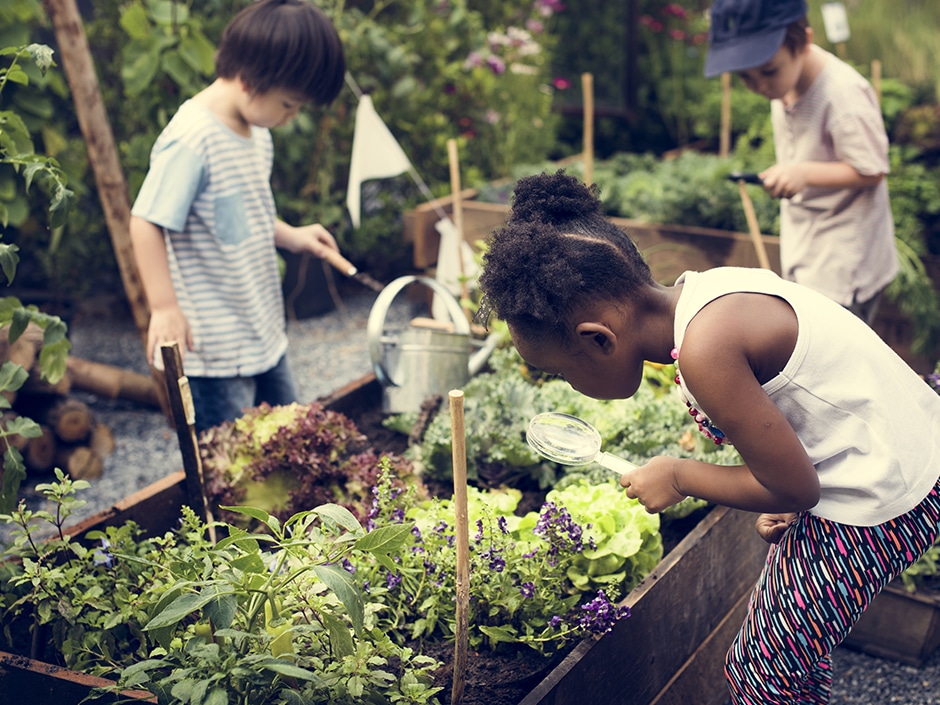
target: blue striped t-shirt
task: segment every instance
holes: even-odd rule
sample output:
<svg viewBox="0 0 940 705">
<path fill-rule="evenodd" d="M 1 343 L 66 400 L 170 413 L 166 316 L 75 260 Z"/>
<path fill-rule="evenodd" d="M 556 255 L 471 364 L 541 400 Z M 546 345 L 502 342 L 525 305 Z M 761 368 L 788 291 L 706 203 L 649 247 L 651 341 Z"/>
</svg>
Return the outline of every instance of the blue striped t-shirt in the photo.
<svg viewBox="0 0 940 705">
<path fill-rule="evenodd" d="M 193 332 L 195 349 L 184 353 L 186 373 L 193 376 L 224 377 L 254 375 L 271 369 L 287 349 L 283 300 L 274 237 L 276 213 L 270 181 L 274 151 L 269 130 L 253 126 L 251 138 L 236 134 L 204 107 L 192 101 L 185 102 L 155 142 L 149 170 L 131 213 L 164 229 L 171 276 L 176 296 Z"/>
</svg>

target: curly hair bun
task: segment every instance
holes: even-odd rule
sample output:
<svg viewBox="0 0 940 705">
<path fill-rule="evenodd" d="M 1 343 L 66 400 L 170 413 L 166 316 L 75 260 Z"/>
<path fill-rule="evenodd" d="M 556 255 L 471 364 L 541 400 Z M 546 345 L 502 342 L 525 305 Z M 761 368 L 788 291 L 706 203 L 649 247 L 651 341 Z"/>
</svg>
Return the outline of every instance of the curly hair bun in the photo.
<svg viewBox="0 0 940 705">
<path fill-rule="evenodd" d="M 597 186 L 589 188 L 577 178 L 569 175 L 562 169 L 553 174 L 544 173 L 520 179 L 515 186 L 513 202 L 509 220 L 520 221 L 538 221 L 550 223 L 562 223 L 581 219 L 601 212 L 601 203 L 597 195 Z"/>
</svg>

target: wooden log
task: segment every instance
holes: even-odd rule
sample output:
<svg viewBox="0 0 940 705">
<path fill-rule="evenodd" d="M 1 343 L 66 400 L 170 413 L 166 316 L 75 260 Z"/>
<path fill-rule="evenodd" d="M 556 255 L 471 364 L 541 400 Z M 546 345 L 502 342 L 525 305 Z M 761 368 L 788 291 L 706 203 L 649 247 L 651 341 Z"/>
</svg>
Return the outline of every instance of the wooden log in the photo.
<svg viewBox="0 0 940 705">
<path fill-rule="evenodd" d="M 29 323 L 26 329 L 12 344 L 9 339 L 10 326 L 3 326 L 0 330 L 0 363 L 9 361 L 19 365 L 28 370 L 32 369 L 36 363 L 42 343 L 43 335 L 43 330 L 33 323 Z M 18 391 L 7 391 L 2 393 L 11 404 L 15 402 Z"/>
<path fill-rule="evenodd" d="M 57 383 L 53 384 L 43 379 L 39 367 L 36 365 L 28 369 L 29 376 L 19 391 L 18 396 L 22 394 L 41 394 L 55 396 L 68 396 L 71 391 L 72 385 L 71 380 L 68 375 L 64 375 Z"/>
<path fill-rule="evenodd" d="M 74 398 L 65 398 L 56 402 L 41 421 L 49 425 L 53 430 L 57 438 L 66 443 L 74 443 L 85 441 L 89 436 L 94 425 L 93 415 L 86 403 Z"/>
<path fill-rule="evenodd" d="M 115 446 L 115 440 L 114 435 L 109 426 L 97 422 L 92 429 L 88 443 L 89 447 L 97 453 L 102 459 L 106 459 L 113 453 Z"/>
<path fill-rule="evenodd" d="M 71 356 L 66 361 L 67 375 L 73 388 L 89 392 L 108 399 L 124 399 L 156 408 L 161 408 L 159 393 L 153 378 L 128 370 Z"/>
<path fill-rule="evenodd" d="M 34 474 L 42 474 L 51 471 L 54 466 L 58 445 L 53 431 L 48 425 L 40 424 L 41 435 L 35 438 L 28 439 L 23 452 L 23 459 L 27 469 Z"/>
<path fill-rule="evenodd" d="M 60 447 L 56 453 L 55 466 L 67 473 L 73 480 L 91 480 L 100 478 L 103 473 L 104 464 L 100 456 L 88 446 L 79 445 Z"/>
</svg>

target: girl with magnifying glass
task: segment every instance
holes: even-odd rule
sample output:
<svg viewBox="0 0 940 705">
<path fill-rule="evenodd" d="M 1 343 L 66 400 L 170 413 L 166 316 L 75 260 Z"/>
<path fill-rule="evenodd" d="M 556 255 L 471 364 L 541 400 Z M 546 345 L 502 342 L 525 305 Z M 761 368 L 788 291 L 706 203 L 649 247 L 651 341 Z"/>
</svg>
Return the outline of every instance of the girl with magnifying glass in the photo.
<svg viewBox="0 0 940 705">
<path fill-rule="evenodd" d="M 628 234 L 604 217 L 596 191 L 560 171 L 519 180 L 508 222 L 490 238 L 479 283 L 484 295 L 480 313 L 484 322 L 492 313 L 507 322 L 515 347 L 530 366 L 565 378 L 576 391 L 601 400 L 633 396 L 642 381 L 644 361 L 679 364 L 678 384 L 693 416 L 713 443 L 733 443 L 744 463 L 725 467 L 698 460 L 657 457 L 620 477 L 626 493 L 655 513 L 690 496 L 760 514 L 756 530 L 772 545 L 744 624 L 727 655 L 726 672 L 734 703 L 827 703 L 831 651 L 841 642 L 875 595 L 937 540 L 940 517 L 940 397 L 859 318 L 826 297 L 765 270 L 727 267 L 682 274 L 672 287 L 658 284 Z"/>
</svg>

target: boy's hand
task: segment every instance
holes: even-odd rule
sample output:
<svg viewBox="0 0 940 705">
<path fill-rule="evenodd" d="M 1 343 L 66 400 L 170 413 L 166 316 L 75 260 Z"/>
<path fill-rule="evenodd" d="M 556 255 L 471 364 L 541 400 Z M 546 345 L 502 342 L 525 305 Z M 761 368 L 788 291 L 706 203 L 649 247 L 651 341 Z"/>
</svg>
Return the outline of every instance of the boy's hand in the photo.
<svg viewBox="0 0 940 705">
<path fill-rule="evenodd" d="M 792 164 L 777 164 L 759 173 L 763 181 L 763 186 L 766 191 L 776 198 L 791 198 L 806 188 L 807 182 L 804 165 L 799 163 Z"/>
<path fill-rule="evenodd" d="M 652 459 L 646 464 L 622 475 L 620 479 L 620 485 L 625 488 L 625 493 L 628 498 L 635 498 L 642 504 L 648 513 L 657 513 L 683 500 L 686 496 L 677 490 L 675 479 L 675 459 L 667 457 L 657 457 Z"/>
<path fill-rule="evenodd" d="M 788 527 L 796 521 L 799 515 L 795 513 L 766 513 L 760 514 L 756 522 L 756 529 L 758 533 L 767 543 L 776 544 L 780 541 Z"/>
<path fill-rule="evenodd" d="M 289 225 L 278 219 L 275 224 L 275 241 L 276 245 L 291 252 L 298 253 L 308 252 L 314 256 L 322 259 L 328 250 L 339 251 L 333 235 L 319 223 L 296 227 Z"/>
<path fill-rule="evenodd" d="M 180 348 L 180 356 L 182 360 L 185 356 L 185 351 L 195 349 L 191 330 L 187 320 L 178 304 L 165 307 L 152 309 L 148 331 L 146 355 L 148 363 L 159 369 L 163 370 L 162 354 L 158 350 L 160 345 L 176 341 Z"/>
</svg>

